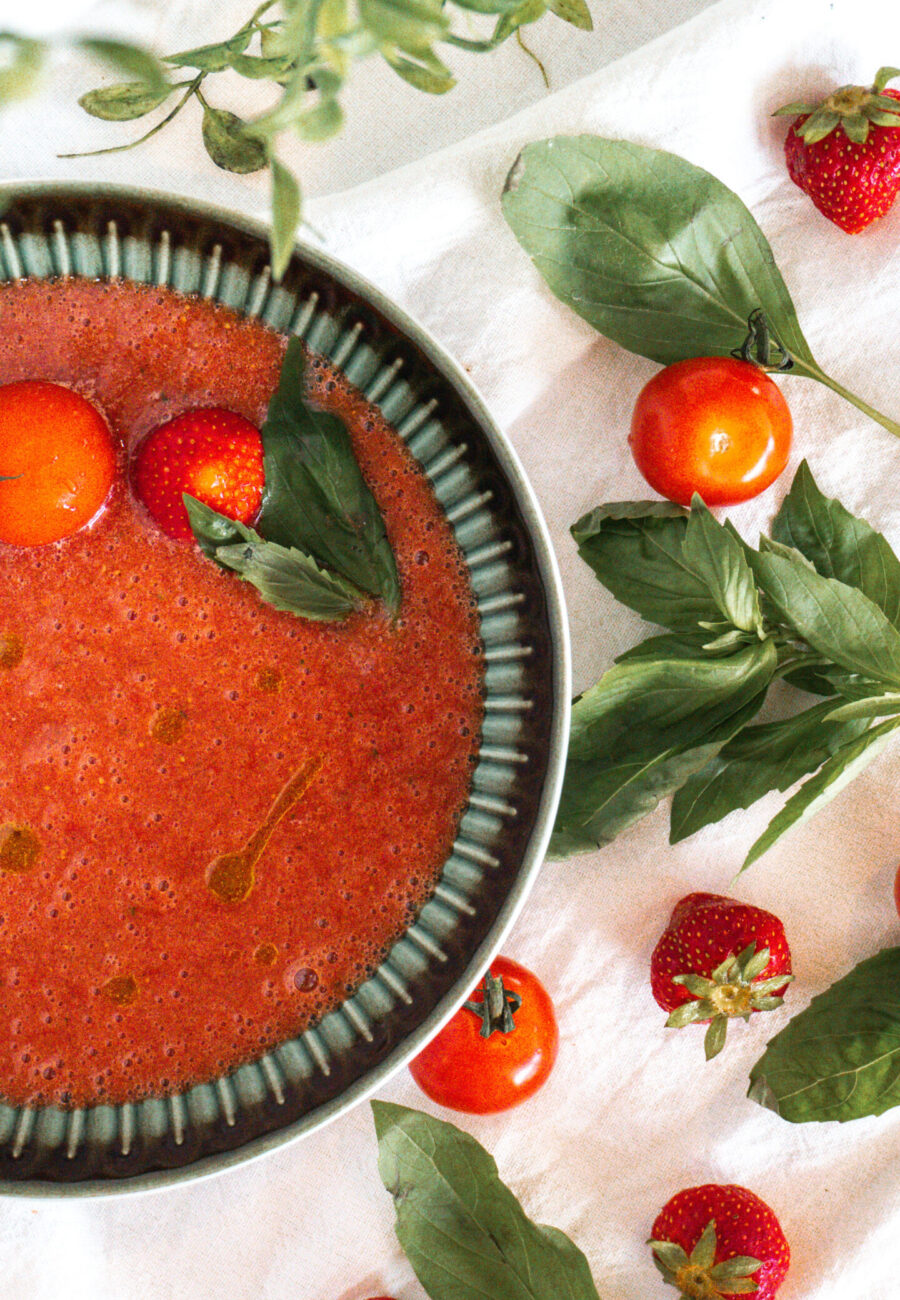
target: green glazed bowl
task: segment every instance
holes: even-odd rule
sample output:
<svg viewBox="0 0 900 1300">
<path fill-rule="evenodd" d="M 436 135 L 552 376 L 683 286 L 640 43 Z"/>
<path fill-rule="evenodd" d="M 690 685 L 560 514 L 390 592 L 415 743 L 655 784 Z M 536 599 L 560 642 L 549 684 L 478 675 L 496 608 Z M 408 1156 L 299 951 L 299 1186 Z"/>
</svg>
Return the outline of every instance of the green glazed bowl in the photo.
<svg viewBox="0 0 900 1300">
<path fill-rule="evenodd" d="M 0 227 L 0 278 L 118 277 L 216 300 L 285 334 L 294 334 L 335 363 L 385 414 L 425 470 L 456 534 L 478 602 L 486 666 L 485 723 L 468 805 L 435 893 L 371 979 L 313 1028 L 232 1073 L 174 1096 L 77 1110 L 0 1106 L 0 1192 L 33 1195 L 96 1194 L 152 1187 L 215 1172 L 320 1127 L 372 1092 L 423 1047 L 475 986 L 516 917 L 543 859 L 559 797 L 569 724 L 569 663 L 566 621 L 558 573 L 544 522 L 518 460 L 465 375 L 423 329 L 353 272 L 315 249 L 298 246 L 281 284 L 272 283 L 264 226 L 193 202 L 109 187 L 27 184 L 12 191 Z"/>
</svg>

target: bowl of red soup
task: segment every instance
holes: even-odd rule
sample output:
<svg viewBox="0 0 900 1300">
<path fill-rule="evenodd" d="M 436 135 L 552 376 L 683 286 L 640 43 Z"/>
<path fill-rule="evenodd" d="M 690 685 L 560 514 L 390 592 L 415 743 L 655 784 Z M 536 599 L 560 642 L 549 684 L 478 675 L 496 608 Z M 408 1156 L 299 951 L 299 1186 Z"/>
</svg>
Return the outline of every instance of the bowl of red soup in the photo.
<svg viewBox="0 0 900 1300">
<path fill-rule="evenodd" d="M 545 526 L 517 460 L 464 375 L 423 330 L 373 288 L 317 250 L 298 248 L 280 284 L 272 281 L 264 228 L 193 203 L 116 190 L 40 186 L 16 189 L 0 223 L 0 971 L 0 1191 L 37 1194 L 126 1190 L 212 1172 L 321 1125 L 366 1095 L 422 1047 L 476 984 L 511 923 L 542 860 L 558 797 L 568 721 L 567 644 L 560 586 Z"/>
</svg>

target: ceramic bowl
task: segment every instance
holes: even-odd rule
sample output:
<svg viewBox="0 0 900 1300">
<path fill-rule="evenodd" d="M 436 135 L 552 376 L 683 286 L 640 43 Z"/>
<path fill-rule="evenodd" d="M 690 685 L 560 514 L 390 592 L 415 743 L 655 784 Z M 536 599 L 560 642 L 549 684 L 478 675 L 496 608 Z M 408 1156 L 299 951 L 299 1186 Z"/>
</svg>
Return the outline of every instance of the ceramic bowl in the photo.
<svg viewBox="0 0 900 1300">
<path fill-rule="evenodd" d="M 215 300 L 284 334 L 298 335 L 342 370 L 384 413 L 427 473 L 462 549 L 478 603 L 486 664 L 485 723 L 468 805 L 433 896 L 372 977 L 315 1027 L 224 1077 L 165 1098 L 71 1110 L 0 1106 L 0 1192 L 36 1195 L 126 1191 L 215 1172 L 315 1129 L 371 1093 L 420 1049 L 476 985 L 516 915 L 542 862 L 558 798 L 567 739 L 570 695 L 566 625 L 559 579 L 546 528 L 517 458 L 463 372 L 424 330 L 358 275 L 313 248 L 298 246 L 280 285 L 271 278 L 266 232 L 259 224 L 193 202 L 112 188 L 64 185 L 16 187 L 0 223 L 0 278 L 121 277 Z"/>
</svg>

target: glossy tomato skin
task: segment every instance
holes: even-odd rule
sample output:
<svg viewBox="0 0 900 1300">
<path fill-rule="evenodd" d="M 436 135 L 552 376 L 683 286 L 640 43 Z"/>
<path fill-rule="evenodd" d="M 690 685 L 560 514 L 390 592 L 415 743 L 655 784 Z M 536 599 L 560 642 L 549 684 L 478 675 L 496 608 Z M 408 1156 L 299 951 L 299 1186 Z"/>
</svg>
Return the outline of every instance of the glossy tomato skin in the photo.
<svg viewBox="0 0 900 1300">
<path fill-rule="evenodd" d="M 488 1038 L 480 1037 L 481 1020 L 476 1013 L 463 1006 L 433 1040 L 412 1062 L 409 1068 L 415 1080 L 430 1099 L 451 1109 L 474 1114 L 497 1113 L 514 1107 L 533 1095 L 546 1082 L 558 1054 L 559 1032 L 551 998 L 534 974 L 511 959 L 500 957 L 491 963 L 490 973 L 501 978 L 507 991 L 521 996 L 523 1005 L 514 1013 L 515 1028 L 512 1033 L 493 1032 Z M 483 991 L 480 986 L 471 996 L 471 1001 L 483 1002 Z"/>
<path fill-rule="evenodd" d="M 707 357 L 678 362 L 658 372 L 640 392 L 634 410 L 629 441 L 636 464 L 650 485 L 666 498 L 687 507 L 696 491 L 708 506 L 731 505 L 752 498 L 766 489 L 784 469 L 792 443 L 792 418 L 779 386 L 757 365 L 728 357 Z"/>
</svg>

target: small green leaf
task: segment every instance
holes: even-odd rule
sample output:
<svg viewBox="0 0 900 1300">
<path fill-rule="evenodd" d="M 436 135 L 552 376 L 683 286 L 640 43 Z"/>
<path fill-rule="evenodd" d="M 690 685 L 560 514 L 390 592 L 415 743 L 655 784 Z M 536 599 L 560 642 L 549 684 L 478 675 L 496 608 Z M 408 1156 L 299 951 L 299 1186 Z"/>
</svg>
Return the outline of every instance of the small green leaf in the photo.
<svg viewBox="0 0 900 1300">
<path fill-rule="evenodd" d="M 79 98 L 78 103 L 90 115 L 104 120 L 117 121 L 133 120 L 143 117 L 165 102 L 175 88 L 168 85 L 154 89 L 141 82 L 127 82 L 100 88 L 86 93 Z"/>
<path fill-rule="evenodd" d="M 900 69 L 890 66 L 886 66 L 879 69 L 874 80 L 873 86 L 876 91 L 881 92 L 890 81 L 900 76 Z"/>
<path fill-rule="evenodd" d="M 206 106 L 203 113 L 202 136 L 206 150 L 213 162 L 219 167 L 230 172 L 241 174 L 251 173 L 265 168 L 268 163 L 268 153 L 265 145 L 262 141 L 247 133 L 247 124 L 233 113 Z"/>
<path fill-rule="evenodd" d="M 900 947 L 894 947 L 862 962 L 798 1014 L 768 1044 L 764 1054 L 751 1071 L 749 1097 L 790 1122 L 833 1121 L 843 1122 L 871 1115 L 879 1115 L 900 1103 Z"/>
<path fill-rule="evenodd" d="M 716 521 L 699 496 L 695 496 L 687 524 L 682 553 L 685 561 L 705 585 L 723 617 L 738 629 L 749 632 L 763 633 L 756 583 L 742 547 L 730 531 Z"/>
<path fill-rule="evenodd" d="M 859 775 L 872 760 L 882 752 L 892 731 L 900 725 L 900 719 L 892 719 L 865 732 L 857 739 L 844 746 L 828 759 L 816 774 L 803 784 L 776 816 L 751 848 L 741 869 L 744 870 L 761 857 L 782 835 L 795 826 L 805 822 L 829 802 Z"/>
<path fill-rule="evenodd" d="M 397 74 L 417 89 L 432 94 L 443 94 L 452 89 L 456 82 L 454 76 L 441 60 L 429 52 L 416 56 L 416 61 L 383 47 L 382 52 L 384 58 Z"/>
<path fill-rule="evenodd" d="M 130 80 L 140 82 L 152 90 L 161 90 L 168 85 L 164 69 L 154 55 L 131 43 L 114 40 L 94 38 L 82 38 L 77 43 L 81 48 L 106 62 L 114 69 L 127 75 Z"/>
<path fill-rule="evenodd" d="M 822 107 L 817 109 L 799 129 L 803 139 L 809 144 L 817 143 L 831 133 L 842 120 L 841 114 Z"/>
<path fill-rule="evenodd" d="M 664 1266 L 673 1273 L 688 1263 L 688 1256 L 684 1249 L 675 1243 L 664 1241 L 651 1240 L 648 1244 L 650 1245 L 653 1253 Z"/>
<path fill-rule="evenodd" d="M 726 1042 L 728 1027 L 728 1018 L 722 1014 L 712 1020 L 705 1035 L 704 1042 L 705 1059 L 709 1061 L 718 1055 L 723 1049 Z"/>
<path fill-rule="evenodd" d="M 711 1220 L 706 1226 L 691 1253 L 690 1262 L 707 1271 L 713 1266 L 717 1249 L 716 1226 L 715 1220 Z"/>
<path fill-rule="evenodd" d="M 704 768 L 688 778 L 672 800 L 670 843 L 677 843 L 707 825 L 718 821 L 736 809 L 747 808 L 770 791 L 784 790 L 815 769 L 845 743 L 854 739 L 865 729 L 865 723 L 828 721 L 833 705 L 826 702 L 787 719 L 747 728 L 721 749 Z"/>
<path fill-rule="evenodd" d="M 864 144 L 868 136 L 869 128 L 869 122 L 863 114 L 857 115 L 846 115 L 841 120 L 841 124 L 847 137 L 855 143 Z"/>
<path fill-rule="evenodd" d="M 839 502 L 821 494 L 805 459 L 798 469 L 790 489 L 772 525 L 772 535 L 775 540 L 795 548 L 808 558 L 820 574 L 858 588 L 881 609 L 894 625 L 900 627 L 900 562 L 885 538 L 867 523 L 853 515 Z"/>
<path fill-rule="evenodd" d="M 263 57 L 248 55 L 241 53 L 234 53 L 230 60 L 230 68 L 236 73 L 248 79 L 277 81 L 291 71 L 293 64 L 291 59 L 287 56 L 277 57 Z"/>
<path fill-rule="evenodd" d="M 697 998 L 705 998 L 715 991 L 716 984 L 713 980 L 693 974 L 685 974 L 672 976 L 672 982 L 682 985 Z"/>
<path fill-rule="evenodd" d="M 220 514 L 189 495 L 185 495 L 185 504 L 193 532 L 204 553 L 222 567 L 228 568 L 256 587 L 265 602 L 278 610 L 312 620 L 325 621 L 340 620 L 363 606 L 365 598 L 357 589 L 340 578 L 321 569 L 310 556 L 299 550 L 286 548 L 264 540 L 252 529 Z"/>
<path fill-rule="evenodd" d="M 499 1177 L 495 1162 L 473 1137 L 450 1124 L 403 1106 L 375 1101 L 372 1105 L 379 1145 L 378 1168 L 385 1186 L 395 1200 L 397 1236 L 419 1281 L 431 1300 L 591 1300 L 600 1300 L 584 1255 L 561 1231 L 535 1224 Z"/>
<path fill-rule="evenodd" d="M 337 99 L 322 97 L 317 104 L 296 115 L 292 123 L 293 130 L 302 139 L 311 143 L 327 140 L 339 132 L 343 124 L 343 113 Z"/>
<path fill-rule="evenodd" d="M 358 0 L 359 15 L 364 26 L 382 42 L 395 46 L 407 53 L 419 54 L 430 49 L 434 41 L 440 39 L 448 29 L 449 21 L 439 0 Z"/>
<path fill-rule="evenodd" d="M 0 104 L 28 97 L 34 88 L 45 60 L 47 48 L 44 42 L 9 32 L 0 32 L 0 55 L 4 56 L 5 65 L 0 71 Z"/>
<path fill-rule="evenodd" d="M 294 250 L 297 229 L 301 213 L 301 194 L 299 185 L 292 172 L 272 156 L 270 163 L 272 186 L 272 227 L 271 238 L 273 279 L 280 281 L 289 263 Z"/>
<path fill-rule="evenodd" d="M 850 671 L 892 686 L 900 686 L 900 633 L 878 606 L 858 589 L 836 579 L 827 579 L 799 560 L 766 552 L 753 557 L 752 564 L 757 580 L 785 624 L 828 660 Z"/>
<path fill-rule="evenodd" d="M 383 599 L 390 613 L 396 613 L 400 602 L 400 586 L 394 557 L 380 510 L 359 468 L 347 428 L 337 416 L 313 408 L 305 401 L 305 353 L 300 339 L 292 338 L 284 355 L 278 388 L 271 400 L 262 433 L 264 451 L 265 489 L 258 525 L 262 535 L 287 547 L 299 547 L 358 587 Z"/>
<path fill-rule="evenodd" d="M 719 620 L 720 612 L 706 584 L 686 561 L 683 550 L 687 528 L 687 514 L 680 507 L 660 502 L 621 502 L 597 507 L 577 521 L 571 530 L 581 556 L 615 597 L 649 621 L 679 631 L 694 631 L 699 623 Z"/>
<path fill-rule="evenodd" d="M 665 1028 L 682 1028 L 705 1019 L 715 1011 L 711 1002 L 695 999 L 682 1004 L 669 1015 L 665 1023 Z"/>
<path fill-rule="evenodd" d="M 762 1261 L 754 1257 L 738 1255 L 714 1265 L 710 1272 L 711 1279 L 718 1281 L 731 1280 L 742 1277 L 757 1271 L 762 1267 Z"/>
<path fill-rule="evenodd" d="M 548 0 L 524 0 L 516 8 L 501 15 L 491 38 L 492 44 L 499 45 L 511 36 L 521 27 L 537 21 L 544 15 L 548 6 Z"/>
<path fill-rule="evenodd" d="M 593 31 L 593 20 L 589 9 L 584 0 L 548 0 L 548 7 L 554 14 L 577 28 L 589 31 Z"/>
<path fill-rule="evenodd" d="M 816 111 L 819 105 L 805 101 L 794 101 L 774 111 L 771 116 L 792 116 L 807 115 Z"/>
<path fill-rule="evenodd" d="M 202 46 L 179 52 L 166 58 L 167 63 L 176 67 L 188 67 L 207 72 L 220 72 L 231 66 L 234 56 L 244 53 L 249 44 L 254 30 L 249 27 L 242 30 L 226 41 Z"/>
<path fill-rule="evenodd" d="M 884 694 L 850 702 L 832 709 L 827 715 L 827 719 L 832 722 L 840 722 L 857 719 L 867 719 L 894 714 L 900 711 L 900 693 L 886 693 Z"/>
</svg>

